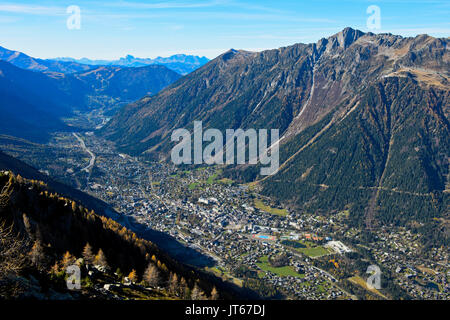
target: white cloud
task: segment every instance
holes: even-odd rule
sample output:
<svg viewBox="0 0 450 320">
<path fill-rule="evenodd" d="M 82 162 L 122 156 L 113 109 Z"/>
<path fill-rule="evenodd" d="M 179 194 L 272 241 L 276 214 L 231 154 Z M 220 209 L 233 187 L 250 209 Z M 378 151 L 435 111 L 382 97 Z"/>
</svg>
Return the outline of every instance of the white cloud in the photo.
<svg viewBox="0 0 450 320">
<path fill-rule="evenodd" d="M 138 9 L 181 9 L 198 8 L 211 7 L 219 5 L 226 3 L 225 1 L 215 0 L 217 1 L 205 1 L 193 2 L 195 1 L 187 2 L 170 2 L 170 1 L 155 3 L 142 3 L 123 1 L 116 3 L 107 4 L 108 6 L 121 7 L 131 8 Z"/>
<path fill-rule="evenodd" d="M 0 4 L 0 12 L 17 13 L 21 14 L 42 15 L 65 15 L 65 8 L 60 7 L 48 6 L 25 5 L 23 4 Z"/>
</svg>

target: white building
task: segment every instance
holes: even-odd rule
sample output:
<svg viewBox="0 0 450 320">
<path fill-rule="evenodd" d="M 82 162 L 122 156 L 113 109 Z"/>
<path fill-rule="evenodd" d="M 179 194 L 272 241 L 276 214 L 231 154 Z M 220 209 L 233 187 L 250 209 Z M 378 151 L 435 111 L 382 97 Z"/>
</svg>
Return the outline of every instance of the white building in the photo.
<svg viewBox="0 0 450 320">
<path fill-rule="evenodd" d="M 339 254 L 350 252 L 352 252 L 352 250 L 345 245 L 340 241 L 330 241 L 324 246 L 332 249 Z"/>
</svg>

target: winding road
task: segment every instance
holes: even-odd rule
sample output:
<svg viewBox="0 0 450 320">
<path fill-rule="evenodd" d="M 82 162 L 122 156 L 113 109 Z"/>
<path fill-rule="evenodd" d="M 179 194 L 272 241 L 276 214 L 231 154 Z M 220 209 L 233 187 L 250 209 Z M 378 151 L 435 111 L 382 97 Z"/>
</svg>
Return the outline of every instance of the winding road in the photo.
<svg viewBox="0 0 450 320">
<path fill-rule="evenodd" d="M 88 153 L 91 157 L 91 158 L 88 165 L 84 168 L 79 171 L 84 171 L 88 173 L 90 173 L 91 170 L 95 163 L 96 159 L 96 157 L 94 153 L 87 148 L 84 141 L 78 134 L 74 133 L 73 134 L 78 141 L 79 141 L 81 146 L 84 151 Z"/>
</svg>

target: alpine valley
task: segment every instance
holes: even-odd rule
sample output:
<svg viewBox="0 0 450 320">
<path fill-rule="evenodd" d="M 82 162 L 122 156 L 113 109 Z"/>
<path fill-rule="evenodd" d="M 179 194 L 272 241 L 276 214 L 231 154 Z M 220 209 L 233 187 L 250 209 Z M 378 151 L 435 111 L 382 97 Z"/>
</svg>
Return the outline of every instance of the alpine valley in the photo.
<svg viewBox="0 0 450 320">
<path fill-rule="evenodd" d="M 408 38 L 387 34 L 366 34 L 349 28 L 315 44 L 297 44 L 289 47 L 257 53 L 231 50 L 152 97 L 145 98 L 123 108 L 99 133 L 113 141 L 120 150 L 135 155 L 153 156 L 160 153 L 166 154 L 174 144 L 170 142 L 170 134 L 174 129 L 191 127 L 194 120 L 202 120 L 205 127 L 218 128 L 278 128 L 281 134 L 280 167 L 278 174 L 268 177 L 258 177 L 259 167 L 248 167 L 229 170 L 228 176 L 239 181 L 252 182 L 266 195 L 274 197 L 296 210 L 321 212 L 329 216 L 345 209 L 349 211 L 349 223 L 353 226 L 365 226 L 370 229 L 380 225 L 423 226 L 423 231 L 435 241 L 439 239 L 448 245 L 449 193 L 450 181 L 449 168 L 450 56 L 448 48 L 449 39 L 438 39 L 424 35 Z M 430 227 L 437 234 L 431 237 Z"/>
<path fill-rule="evenodd" d="M 450 39 L 427 36 L 404 37 L 387 33 L 373 34 L 348 28 L 312 44 L 300 43 L 277 49 L 254 52 L 231 49 L 212 60 L 180 54 L 165 58 L 137 58 L 130 55 L 117 60 L 96 60 L 67 58 L 39 59 L 0 47 L 0 233 L 2 239 L 0 269 L 0 298 L 75 299 L 339 299 L 450 299 L 449 252 L 450 238 Z M 180 127 L 192 131 L 194 121 L 202 121 L 203 129 L 279 129 L 280 167 L 275 175 L 260 176 L 261 165 L 176 165 L 171 162 L 172 132 Z M 67 267 L 73 265 L 81 267 L 81 289 L 75 292 L 66 288 Z M 375 265 L 379 270 L 381 286 L 371 287 L 366 280 Z"/>
</svg>

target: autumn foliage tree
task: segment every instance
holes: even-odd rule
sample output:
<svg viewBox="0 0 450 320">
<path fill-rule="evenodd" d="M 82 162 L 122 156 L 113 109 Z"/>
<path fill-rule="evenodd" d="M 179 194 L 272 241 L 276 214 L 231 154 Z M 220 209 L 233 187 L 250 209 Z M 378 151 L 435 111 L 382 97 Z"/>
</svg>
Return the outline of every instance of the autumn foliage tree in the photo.
<svg viewBox="0 0 450 320">
<path fill-rule="evenodd" d="M 89 243 L 87 243 L 83 250 L 82 255 L 84 260 L 86 264 L 93 264 L 95 260 L 95 256 L 92 250 L 92 248 Z"/>
<path fill-rule="evenodd" d="M 156 266 L 152 263 L 150 263 L 146 269 L 143 276 L 143 280 L 145 284 L 149 286 L 156 287 L 160 284 L 161 280 L 160 272 L 159 271 Z"/>
<path fill-rule="evenodd" d="M 107 268 L 108 267 L 108 263 L 106 257 L 103 252 L 100 248 L 94 260 L 94 264 L 97 265 Z"/>
<path fill-rule="evenodd" d="M 206 298 L 204 293 L 196 283 L 193 288 L 191 294 L 191 299 L 194 300 L 205 300 Z"/>
<path fill-rule="evenodd" d="M 17 276 L 26 263 L 26 259 L 22 252 L 26 245 L 26 243 L 22 240 L 15 238 L 12 232 L 12 227 L 7 227 L 3 222 L 0 225 L 0 301 L 2 296 L 7 296 L 11 295 L 14 296 L 17 292 L 16 280 Z"/>
<path fill-rule="evenodd" d="M 170 277 L 169 278 L 168 288 L 170 293 L 173 294 L 179 294 L 179 288 L 178 277 L 176 273 L 171 273 Z"/>
<path fill-rule="evenodd" d="M 21 271 L 21 277 L 30 273 L 48 288 L 55 284 L 59 287 L 63 283 L 67 266 L 82 262 L 78 257 L 82 257 L 85 264 L 105 267 L 105 269 L 97 268 L 112 281 L 122 281 L 123 276 L 133 269 L 128 276 L 133 282 L 142 281 L 144 285 L 152 287 L 168 287 L 161 290 L 184 299 L 190 298 L 193 290 L 193 298 L 201 299 L 205 298 L 204 292 L 198 287 L 191 290 L 195 282 L 209 293 L 211 286 L 207 285 L 209 279 L 202 278 L 201 274 L 184 266 L 171 258 L 152 243 L 139 237 L 111 219 L 100 215 L 67 198 L 46 190 L 48 188 L 45 184 L 26 180 L 16 181 L 13 175 L 5 176 L 0 174 L 0 282 L 4 284 L 5 275 L 17 276 Z M 98 279 L 98 272 L 82 274 L 84 283 L 90 279 L 95 283 Z M 19 201 L 13 205 L 11 200 L 24 198 L 31 201 Z M 1 223 L 6 222 L 10 225 L 14 220 L 14 227 L 7 228 Z M 115 276 L 110 271 L 117 270 Z M 126 273 L 119 271 L 126 269 Z M 45 264 L 47 268 L 41 269 Z"/>
<path fill-rule="evenodd" d="M 46 266 L 47 259 L 46 258 L 43 247 L 40 240 L 36 240 L 33 245 L 29 253 L 29 258 L 30 256 L 31 263 L 39 269 L 44 269 Z"/>
<path fill-rule="evenodd" d="M 68 250 L 63 256 L 62 263 L 62 265 L 65 269 L 66 268 L 71 265 L 75 264 L 76 259 Z"/>
<path fill-rule="evenodd" d="M 190 292 L 186 279 L 183 277 L 182 277 L 179 284 L 179 293 L 181 298 L 184 299 L 188 299 L 189 297 L 189 290 Z"/>
<path fill-rule="evenodd" d="M 138 280 L 138 278 L 137 273 L 135 269 L 133 269 L 128 276 L 128 278 L 132 283 L 136 283 Z"/>
<path fill-rule="evenodd" d="M 212 288 L 210 299 L 213 300 L 218 300 L 219 298 L 219 294 L 216 288 L 217 287 L 213 287 L 213 290 Z"/>
</svg>

